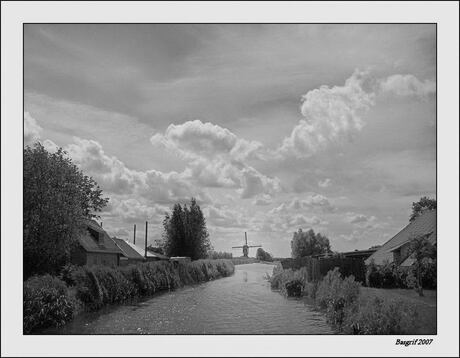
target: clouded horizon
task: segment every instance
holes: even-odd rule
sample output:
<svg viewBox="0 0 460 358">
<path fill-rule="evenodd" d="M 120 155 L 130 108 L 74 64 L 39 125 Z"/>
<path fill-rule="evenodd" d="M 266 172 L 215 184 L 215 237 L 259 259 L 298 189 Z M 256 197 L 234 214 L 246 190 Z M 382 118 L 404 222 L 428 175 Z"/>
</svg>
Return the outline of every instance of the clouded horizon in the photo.
<svg viewBox="0 0 460 358">
<path fill-rule="evenodd" d="M 318 25 L 223 25 L 123 24 L 116 25 L 66 24 L 28 25 L 24 25 L 24 143 L 30 144 L 39 139 L 50 151 L 61 145 L 86 174 L 94 177 L 111 201 L 101 216 L 106 230 L 117 237 L 132 239 L 132 225 L 137 223 L 138 237 L 143 238 L 143 222 L 149 220 L 149 241 L 160 238 L 164 214 L 177 201 L 184 203 L 192 196 L 197 198 L 205 214 L 212 244 L 216 250 L 232 252 L 231 247 L 242 244 L 246 230 L 249 243 L 259 244 L 276 256 L 289 256 L 292 232 L 311 228 L 328 236 L 334 251 L 362 250 L 385 242 L 408 223 L 412 203 L 422 196 L 436 196 L 436 25 Z"/>
</svg>

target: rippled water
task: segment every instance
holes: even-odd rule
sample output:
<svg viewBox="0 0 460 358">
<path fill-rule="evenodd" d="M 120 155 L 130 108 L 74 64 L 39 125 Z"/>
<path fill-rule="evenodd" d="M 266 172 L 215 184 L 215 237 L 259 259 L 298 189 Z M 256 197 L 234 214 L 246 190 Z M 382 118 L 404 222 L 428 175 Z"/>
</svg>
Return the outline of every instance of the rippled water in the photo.
<svg viewBox="0 0 460 358">
<path fill-rule="evenodd" d="M 269 284 L 264 278 L 264 274 L 272 272 L 273 266 L 264 264 L 235 265 L 235 272 L 233 276 L 186 288 L 158 295 L 148 300 L 139 303 L 114 307 L 94 313 L 82 315 L 63 327 L 44 331 L 45 334 L 333 334 L 324 317 L 300 300 L 285 298 L 277 292 L 271 291 Z"/>
</svg>

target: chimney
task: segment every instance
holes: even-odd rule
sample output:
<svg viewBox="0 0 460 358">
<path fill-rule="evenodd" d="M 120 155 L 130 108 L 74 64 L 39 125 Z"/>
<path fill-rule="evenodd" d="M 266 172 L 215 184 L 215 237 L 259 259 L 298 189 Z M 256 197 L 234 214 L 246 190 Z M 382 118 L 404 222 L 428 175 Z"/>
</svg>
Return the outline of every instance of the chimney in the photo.
<svg viewBox="0 0 460 358">
<path fill-rule="evenodd" d="M 147 258 L 147 239 L 148 227 L 148 223 L 146 220 L 145 229 L 145 258 Z"/>
</svg>

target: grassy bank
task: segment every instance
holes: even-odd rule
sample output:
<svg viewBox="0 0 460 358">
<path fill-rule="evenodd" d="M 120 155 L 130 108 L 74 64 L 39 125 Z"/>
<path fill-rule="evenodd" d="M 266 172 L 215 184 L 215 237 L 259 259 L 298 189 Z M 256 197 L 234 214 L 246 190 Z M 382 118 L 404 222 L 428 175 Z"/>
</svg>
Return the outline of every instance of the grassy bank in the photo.
<svg viewBox="0 0 460 358">
<path fill-rule="evenodd" d="M 364 287 L 351 276 L 343 278 L 337 269 L 329 271 L 322 280 L 315 282 L 307 281 L 309 276 L 305 268 L 298 270 L 283 270 L 277 267 L 270 279 L 272 289 L 278 289 L 282 293 L 288 296 L 306 297 L 318 309 L 324 312 L 329 323 L 340 332 L 351 334 L 436 334 L 435 324 L 427 327 L 421 322 L 420 317 L 426 315 L 423 308 L 414 304 L 413 300 L 401 295 L 389 294 L 375 291 L 387 291 L 378 289 L 371 289 Z"/>
<path fill-rule="evenodd" d="M 100 266 L 83 267 L 69 266 L 64 269 L 59 278 L 48 275 L 33 277 L 24 282 L 24 295 L 23 306 L 24 310 L 23 325 L 24 333 L 30 333 L 39 328 L 54 326 L 60 326 L 82 311 L 93 311 L 108 305 L 121 303 L 152 295 L 157 292 L 174 289 L 187 285 L 200 283 L 232 275 L 234 271 L 234 264 L 229 260 L 198 260 L 187 263 L 180 263 L 176 266 L 170 262 L 153 262 L 119 268 L 112 268 Z"/>
</svg>

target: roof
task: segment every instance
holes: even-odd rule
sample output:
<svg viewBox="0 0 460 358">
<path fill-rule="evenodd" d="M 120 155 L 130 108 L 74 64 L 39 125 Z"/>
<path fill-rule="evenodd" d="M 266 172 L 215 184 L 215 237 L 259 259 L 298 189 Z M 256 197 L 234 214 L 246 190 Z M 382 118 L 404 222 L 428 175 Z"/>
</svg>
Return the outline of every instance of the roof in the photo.
<svg viewBox="0 0 460 358">
<path fill-rule="evenodd" d="M 141 247 L 138 246 L 128 241 L 124 241 L 122 240 L 125 245 L 125 246 L 129 246 L 130 249 L 135 252 L 143 258 L 145 257 L 145 248 Z M 170 259 L 168 257 L 158 253 L 150 252 L 152 251 L 147 251 L 147 258 Z"/>
<path fill-rule="evenodd" d="M 431 210 L 423 213 L 410 223 L 383 245 L 365 261 L 366 264 L 370 264 L 372 260 L 378 265 L 384 264 L 385 261 L 392 262 L 393 260 L 393 251 L 403 246 L 408 243 L 414 238 L 423 235 L 430 235 L 428 238 L 431 243 L 436 243 L 437 219 L 437 210 Z"/>
<path fill-rule="evenodd" d="M 92 220 L 86 220 L 87 229 L 84 234 L 80 235 L 77 239 L 85 251 L 89 252 L 102 253 L 123 254 L 123 253 L 112 238 L 108 235 L 96 221 Z M 90 233 L 89 229 L 91 229 L 99 233 L 99 241 L 96 240 Z"/>
<path fill-rule="evenodd" d="M 114 238 L 115 241 L 117 245 L 123 252 L 125 257 L 129 259 L 136 260 L 143 260 L 144 256 L 139 253 L 139 252 L 132 248 L 130 243 L 122 239 Z"/>
</svg>

